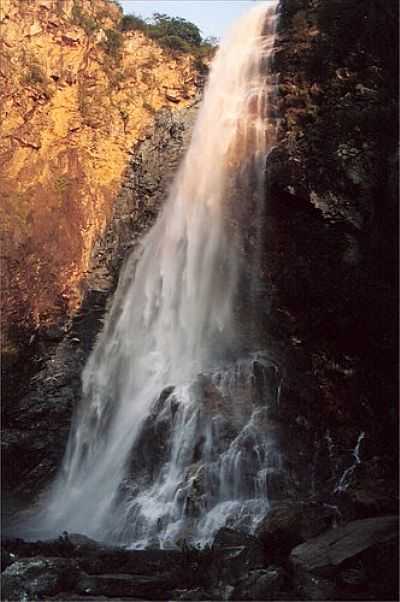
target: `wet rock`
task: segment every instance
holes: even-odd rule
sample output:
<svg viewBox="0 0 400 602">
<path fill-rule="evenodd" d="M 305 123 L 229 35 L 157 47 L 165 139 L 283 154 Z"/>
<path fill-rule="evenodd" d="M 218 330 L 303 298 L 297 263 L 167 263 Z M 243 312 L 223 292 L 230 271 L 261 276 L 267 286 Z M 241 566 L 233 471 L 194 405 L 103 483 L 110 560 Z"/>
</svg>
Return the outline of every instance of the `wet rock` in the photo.
<svg viewBox="0 0 400 602">
<path fill-rule="evenodd" d="M 393 472 L 392 459 L 388 457 L 383 457 L 375 456 L 356 466 L 352 474 L 352 478 L 345 491 L 339 492 L 336 496 L 336 501 L 343 515 L 349 520 L 396 513 L 398 509 L 398 489 L 396 481 L 393 477 Z"/>
<path fill-rule="evenodd" d="M 194 601 L 192 602 L 210 600 L 210 595 L 202 589 L 182 590 L 179 589 L 172 592 L 172 596 L 173 600 L 188 601 Z M 221 599 L 217 598 L 213 597 L 211 599 Z"/>
<path fill-rule="evenodd" d="M 92 551 L 97 550 L 102 546 L 99 542 L 81 534 L 71 533 L 73 534 L 66 534 L 65 539 L 74 547 L 75 551 Z"/>
<path fill-rule="evenodd" d="M 318 601 L 327 600 L 338 600 L 337 589 L 335 583 L 333 580 L 323 577 L 306 574 L 302 576 L 301 581 L 296 581 L 296 591 L 298 592 L 300 599 L 309 601 L 314 600 Z"/>
<path fill-rule="evenodd" d="M 281 110 L 277 144 L 268 157 L 267 170 L 270 186 L 267 202 L 266 246 L 263 269 L 274 299 L 266 319 L 269 346 L 273 338 L 285 357 L 282 362 L 287 374 L 280 396 L 281 444 L 287 451 L 291 482 L 300 498 L 321 494 L 328 503 L 340 505 L 344 500 L 329 500 L 346 466 L 346 449 L 355 448 L 345 432 L 356 426 L 367 434 L 362 463 L 375 456 L 390 456 L 397 443 L 397 426 L 392 417 L 398 413 L 391 400 L 397 398 L 397 376 L 394 371 L 397 344 L 391 335 L 396 329 L 396 301 L 397 276 L 391 266 L 398 265 L 396 234 L 391 223 L 397 220 L 393 208 L 399 204 L 390 183 L 397 169 L 392 160 L 396 140 L 394 124 L 397 99 L 392 83 L 397 80 L 390 48 L 395 35 L 389 12 L 372 19 L 366 2 L 349 11 L 341 1 L 281 0 L 275 64 L 279 77 L 278 98 Z M 358 484 L 356 472 L 348 490 L 353 506 L 344 512 L 347 519 L 394 511 L 393 486 L 399 469 L 391 462 L 384 477 L 372 474 Z M 384 22 L 389 39 L 381 44 L 361 42 L 356 52 L 350 37 L 348 24 L 361 35 L 374 35 Z M 323 439 L 328 428 L 335 442 L 331 455 Z M 306 35 L 301 42 L 297 36 L 300 21 Z M 303 416 L 306 422 L 296 424 L 296 416 Z M 385 497 L 384 482 L 390 494 Z"/>
<path fill-rule="evenodd" d="M 318 537 L 298 546 L 292 550 L 291 561 L 294 567 L 299 570 L 311 572 L 321 571 L 326 574 L 332 572 L 346 560 L 377 544 L 382 544 L 395 540 L 398 528 L 398 516 L 388 516 L 354 521 L 345 526 L 327 531 Z"/>
<path fill-rule="evenodd" d="M 132 551 L 121 548 L 104 548 L 92 553 L 78 553 L 79 563 L 82 570 L 89 575 L 101 575 L 114 573 L 132 575 L 139 575 L 151 577 L 160 573 L 173 573 L 180 568 L 184 561 L 183 554 L 175 550 L 148 550 Z"/>
<path fill-rule="evenodd" d="M 213 545 L 216 548 L 225 548 L 243 546 L 248 546 L 256 542 L 255 538 L 235 530 L 225 527 L 219 530 L 216 534 Z"/>
<path fill-rule="evenodd" d="M 247 575 L 250 570 L 264 569 L 267 564 L 263 547 L 255 538 L 245 546 L 227 547 L 222 549 L 222 556 L 214 555 L 214 560 L 213 564 L 218 567 L 218 563 L 220 563 L 218 573 L 219 577 L 225 584 L 236 585 L 243 575 Z"/>
<path fill-rule="evenodd" d="M 293 502 L 291 503 L 277 503 L 268 513 L 257 529 L 255 535 L 263 546 L 266 560 L 273 561 L 284 561 L 295 546 L 304 541 L 317 535 L 331 526 L 335 517 L 335 510 L 320 503 L 306 502 Z"/>
<path fill-rule="evenodd" d="M 34 600 L 39 600 L 44 596 L 53 596 L 66 589 L 73 588 L 79 574 L 77 565 L 74 561 L 60 558 L 52 558 L 34 557 L 32 558 L 20 559 L 9 566 L 2 574 L 2 592 L 5 600 L 19 600 L 23 599 Z"/>
<path fill-rule="evenodd" d="M 286 578 L 284 570 L 280 567 L 271 566 L 266 569 L 261 569 L 249 572 L 248 576 L 241 580 L 229 597 L 230 600 L 261 600 L 266 601 L 271 600 L 277 600 L 284 589 Z"/>
<path fill-rule="evenodd" d="M 330 530 L 315 538 L 294 548 L 289 558 L 294 572 L 294 580 L 298 591 L 311 600 L 349 599 L 354 591 L 362 592 L 366 599 L 396 599 L 398 591 L 398 516 L 386 516 L 376 518 L 366 519 L 350 522 L 345 526 Z"/>
<path fill-rule="evenodd" d="M 300 505 L 293 505 L 289 504 L 272 508 L 266 517 L 258 527 L 256 531 L 256 535 L 263 545 L 265 552 L 267 558 L 271 560 L 280 558 L 284 559 L 289 553 L 292 548 L 303 540 L 300 533 L 301 525 L 301 514 Z"/>
<path fill-rule="evenodd" d="M 340 572 L 339 578 L 342 583 L 348 590 L 356 592 L 362 590 L 365 586 L 368 578 L 365 570 L 362 565 L 355 568 L 346 569 Z"/>
<path fill-rule="evenodd" d="M 259 403 L 263 405 L 267 404 L 272 406 L 273 410 L 275 408 L 281 376 L 279 373 L 278 367 L 274 366 L 266 366 L 256 360 L 253 365 L 254 379 L 254 394 Z"/>
<path fill-rule="evenodd" d="M 8 566 L 15 562 L 15 555 L 13 555 L 8 552 L 2 546 L 1 551 L 1 572 L 5 570 Z"/>
<path fill-rule="evenodd" d="M 171 597 L 171 592 L 175 584 L 173 578 L 169 575 L 155 575 L 151 576 L 131 575 L 114 573 L 110 574 L 91 576 L 81 576 L 76 587 L 76 591 L 81 594 L 112 597 L 123 597 L 144 598 L 150 600 L 167 600 Z"/>
</svg>

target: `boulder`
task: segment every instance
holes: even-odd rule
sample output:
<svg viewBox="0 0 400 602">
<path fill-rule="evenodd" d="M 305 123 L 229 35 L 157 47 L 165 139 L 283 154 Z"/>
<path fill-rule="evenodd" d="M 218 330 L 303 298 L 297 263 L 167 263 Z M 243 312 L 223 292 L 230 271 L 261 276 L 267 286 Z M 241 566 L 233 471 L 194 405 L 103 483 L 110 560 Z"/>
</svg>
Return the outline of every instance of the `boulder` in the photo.
<svg viewBox="0 0 400 602">
<path fill-rule="evenodd" d="M 283 591 L 286 580 L 284 570 L 280 567 L 271 566 L 266 569 L 261 569 L 250 571 L 246 577 L 235 587 L 229 598 L 231 600 L 261 600 L 265 601 L 277 599 L 277 595 Z"/>
<path fill-rule="evenodd" d="M 210 600 L 210 595 L 202 589 L 184 590 L 178 590 L 173 591 L 173 599 L 181 601 L 191 601 L 196 602 Z"/>
<path fill-rule="evenodd" d="M 258 527 L 255 534 L 257 539 L 263 544 L 266 560 L 276 562 L 283 561 L 289 554 L 293 547 L 308 539 L 317 535 L 331 526 L 334 518 L 334 509 L 323 504 L 311 502 L 290 502 L 288 503 L 280 503 L 271 509 Z"/>
<path fill-rule="evenodd" d="M 7 600 L 17 600 L 26 599 L 30 601 L 43 599 L 43 596 L 53 596 L 60 592 L 74 587 L 74 583 L 78 580 L 79 573 L 77 563 L 73 560 L 61 558 L 52 558 L 35 557 L 21 559 L 8 566 L 2 575 L 2 599 Z"/>
<path fill-rule="evenodd" d="M 3 547 L 1 550 L 1 572 L 3 571 L 10 565 L 15 561 L 15 556 L 11 554 L 6 550 Z"/>
<path fill-rule="evenodd" d="M 242 546 L 247 546 L 255 542 L 255 538 L 236 530 L 224 527 L 219 529 L 214 539 L 214 548 L 228 548 Z"/>
<path fill-rule="evenodd" d="M 398 516 L 386 516 L 353 521 L 342 527 L 331 529 L 321 535 L 295 547 L 290 556 L 297 591 L 308 600 L 326 600 L 351 599 L 356 591 L 359 599 L 374 599 L 391 600 L 398 599 Z"/>
<path fill-rule="evenodd" d="M 113 598 L 120 597 L 143 598 L 149 600 L 165 600 L 170 599 L 173 588 L 175 584 L 173 578 L 169 575 L 156 574 L 152 576 L 120 574 L 116 573 L 111 574 L 97 575 L 82 575 L 77 585 L 76 590 L 80 594 L 92 596 L 105 596 Z"/>
<path fill-rule="evenodd" d="M 387 516 L 353 521 L 345 526 L 330 530 L 294 548 L 291 554 L 291 562 L 295 569 L 311 572 L 320 572 L 331 574 L 345 561 L 359 554 L 372 546 L 393 541 L 398 530 L 398 516 Z"/>
</svg>

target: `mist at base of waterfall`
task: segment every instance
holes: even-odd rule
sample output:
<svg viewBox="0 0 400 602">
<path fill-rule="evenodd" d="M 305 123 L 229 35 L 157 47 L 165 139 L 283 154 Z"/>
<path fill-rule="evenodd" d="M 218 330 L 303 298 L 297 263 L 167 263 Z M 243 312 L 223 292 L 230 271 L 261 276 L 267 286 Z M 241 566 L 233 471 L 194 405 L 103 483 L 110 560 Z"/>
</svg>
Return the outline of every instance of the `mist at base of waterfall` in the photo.
<svg viewBox="0 0 400 602">
<path fill-rule="evenodd" d="M 131 453 L 127 477 L 121 486 L 124 503 L 118 510 L 124 513 L 124 521 L 118 520 L 114 530 L 110 523 L 110 532 L 116 541 L 135 542 L 132 547 L 174 547 L 178 541 L 202 545 L 210 544 L 219 528 L 226 526 L 249 533 L 253 532 L 270 507 L 270 500 L 284 492 L 286 476 L 282 457 L 278 450 L 278 427 L 273 418 L 277 408 L 280 379 L 279 369 L 259 353 L 213 372 L 199 374 L 193 382 L 166 389 L 155 402 L 137 437 Z"/>
</svg>

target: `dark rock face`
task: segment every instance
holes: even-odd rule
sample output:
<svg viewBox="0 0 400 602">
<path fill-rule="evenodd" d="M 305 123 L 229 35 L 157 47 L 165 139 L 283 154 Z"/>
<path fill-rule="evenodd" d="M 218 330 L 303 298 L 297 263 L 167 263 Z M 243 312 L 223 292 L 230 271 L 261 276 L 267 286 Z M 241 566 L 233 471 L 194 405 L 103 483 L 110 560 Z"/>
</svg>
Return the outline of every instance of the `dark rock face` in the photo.
<svg viewBox="0 0 400 602">
<path fill-rule="evenodd" d="M 264 233 L 265 249 L 263 273 L 266 295 L 259 311 L 265 338 L 283 369 L 279 414 L 283 432 L 282 447 L 287 455 L 290 477 L 301 498 L 320 496 L 346 519 L 397 511 L 397 465 L 392 451 L 397 445 L 397 342 L 394 335 L 397 329 L 397 191 L 393 184 L 397 179 L 397 92 L 396 50 L 398 46 L 396 26 L 397 3 L 389 1 L 381 11 L 376 1 L 351 3 L 298 0 L 294 2 L 281 0 L 281 16 L 274 67 L 279 81 L 275 107 L 280 120 L 277 143 L 267 160 L 268 189 Z M 379 27 L 386 31 L 387 39 L 384 43 Z"/>
<path fill-rule="evenodd" d="M 35 557 L 21 559 L 8 566 L 2 575 L 2 592 L 5 600 L 19 600 L 23 599 L 36 600 L 43 596 L 53 596 L 62 591 L 67 590 L 74 582 L 77 576 L 77 565 L 74 561 L 61 558 L 50 558 Z"/>
<path fill-rule="evenodd" d="M 229 600 L 261 600 L 266 601 L 279 599 L 279 594 L 283 593 L 283 586 L 285 582 L 285 574 L 282 568 L 271 566 L 266 569 L 261 569 L 249 572 L 248 576 L 238 583 L 230 596 Z"/>
<path fill-rule="evenodd" d="M 376 599 L 387 600 L 392 598 L 398 584 L 398 516 L 387 516 L 350 522 L 346 526 L 331 530 L 294 548 L 291 553 L 290 558 L 294 571 L 297 588 L 308 600 L 334 600 L 353 599 L 354 594 L 358 594 L 358 599 Z M 372 591 L 374 596 L 370 598 Z"/>
<path fill-rule="evenodd" d="M 257 528 L 256 533 L 258 540 L 262 543 L 264 551 L 264 558 L 272 562 L 284 562 L 291 550 L 297 545 L 335 525 L 337 520 L 335 510 L 325 504 L 311 501 L 305 502 L 286 502 L 275 504 Z"/>
<path fill-rule="evenodd" d="M 219 548 L 226 548 L 240 546 L 244 546 L 248 545 L 252 542 L 253 538 L 247 535 L 229 528 L 225 527 L 219 530 L 216 535 L 214 539 L 214 547 Z"/>
<path fill-rule="evenodd" d="M 327 531 L 322 535 L 294 548 L 291 553 L 291 563 L 301 571 L 329 573 L 348 559 L 358 555 L 368 548 L 378 544 L 385 544 L 395 539 L 398 526 L 398 516 L 389 516 L 387 517 L 380 517 L 350 522 L 346 526 Z"/>
</svg>

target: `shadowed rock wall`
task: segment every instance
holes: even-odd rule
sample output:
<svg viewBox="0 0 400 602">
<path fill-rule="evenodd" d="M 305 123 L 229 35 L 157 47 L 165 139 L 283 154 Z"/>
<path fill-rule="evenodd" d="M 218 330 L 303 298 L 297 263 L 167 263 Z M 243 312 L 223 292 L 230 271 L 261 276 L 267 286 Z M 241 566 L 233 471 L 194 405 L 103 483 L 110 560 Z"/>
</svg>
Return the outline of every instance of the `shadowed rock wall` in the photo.
<svg viewBox="0 0 400 602">
<path fill-rule="evenodd" d="M 300 1 L 281 1 L 282 13 L 276 51 L 275 70 L 279 77 L 276 111 L 280 120 L 278 143 L 268 159 L 267 170 L 269 189 L 266 203 L 264 277 L 267 293 L 262 311 L 266 344 L 274 348 L 285 372 L 280 399 L 280 415 L 286 431 L 285 443 L 289 470 L 302 495 L 321 494 L 354 517 L 397 508 L 397 324 L 398 320 L 397 169 L 397 3 Z M 346 475 L 346 492 L 337 489 L 345 469 L 354 466 Z M 360 463 L 355 458 L 355 447 L 360 436 Z"/>
</svg>

